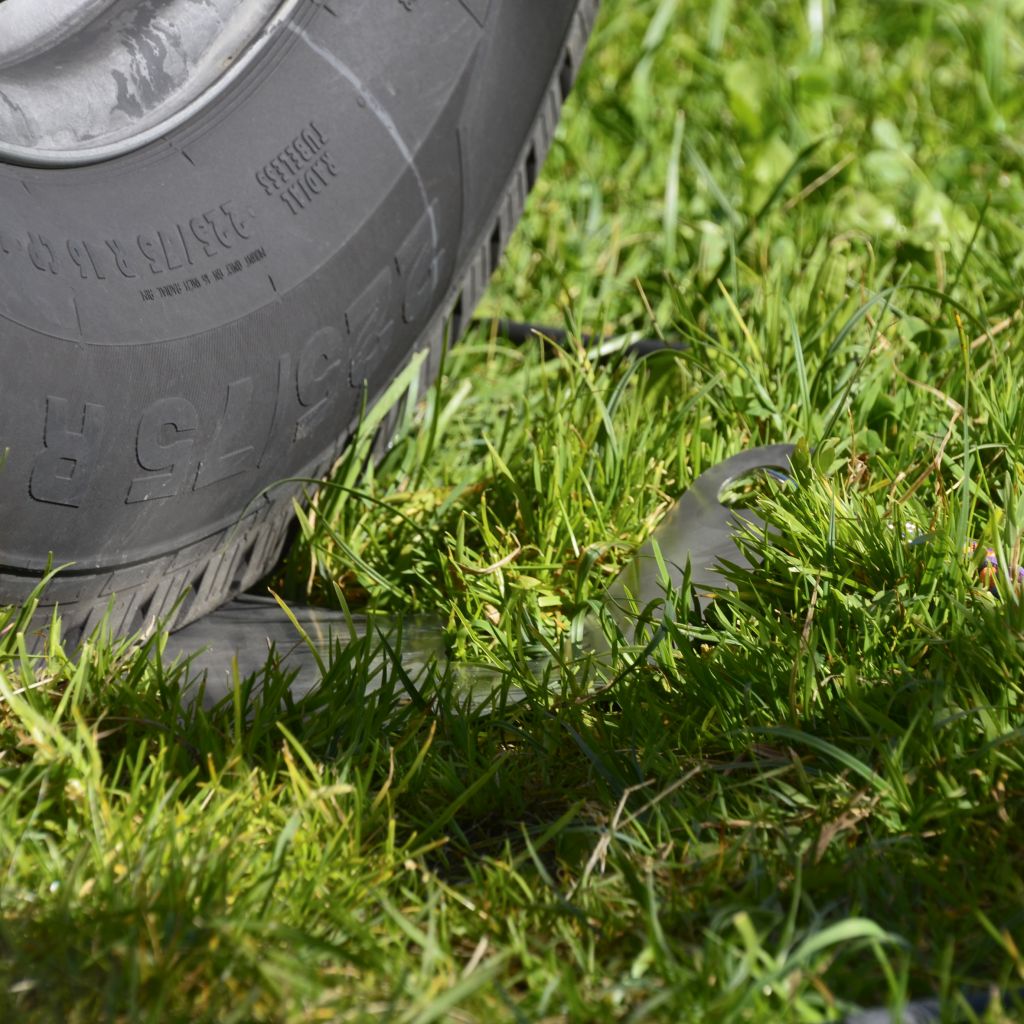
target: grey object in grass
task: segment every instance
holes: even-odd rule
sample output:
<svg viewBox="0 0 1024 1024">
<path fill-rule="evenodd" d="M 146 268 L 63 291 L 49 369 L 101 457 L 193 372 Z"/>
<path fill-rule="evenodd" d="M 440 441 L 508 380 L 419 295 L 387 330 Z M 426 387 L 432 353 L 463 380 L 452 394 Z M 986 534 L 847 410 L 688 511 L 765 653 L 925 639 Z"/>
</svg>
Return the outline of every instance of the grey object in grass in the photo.
<svg viewBox="0 0 1024 1024">
<path fill-rule="evenodd" d="M 664 607 L 668 595 L 681 589 L 688 574 L 694 599 L 703 612 L 717 591 L 729 585 L 721 570 L 726 563 L 745 570 L 753 566 L 736 542 L 737 531 L 761 531 L 765 529 L 764 521 L 748 508 L 734 508 L 724 502 L 725 491 L 731 485 L 758 472 L 788 473 L 794 445 L 778 444 L 743 451 L 708 469 L 694 482 L 660 524 L 654 534 L 610 586 L 607 597 L 613 615 L 622 627 L 640 614 Z"/>
<path fill-rule="evenodd" d="M 722 502 L 725 490 L 732 484 L 759 471 L 787 472 L 793 445 L 780 444 L 743 451 L 707 470 L 693 483 L 608 590 L 606 597 L 612 615 L 626 632 L 642 612 L 648 622 L 653 611 L 663 610 L 668 596 L 683 586 L 688 572 L 695 600 L 705 609 L 714 592 L 729 586 L 720 569 L 725 563 L 748 569 L 752 566 L 736 542 L 737 530 L 764 529 L 764 523 L 749 509 L 735 509 Z M 204 700 L 211 704 L 231 693 L 236 672 L 241 680 L 262 670 L 272 648 L 281 659 L 284 670 L 295 673 L 290 692 L 298 699 L 320 683 L 322 662 L 328 662 L 337 644 L 343 646 L 366 635 L 368 620 L 335 611 L 304 607 L 290 609 L 291 618 L 274 600 L 244 596 L 170 636 L 165 654 L 170 657 L 192 657 L 192 677 L 205 680 Z M 444 657 L 441 622 L 422 619 L 403 622 L 381 632 L 382 638 L 401 636 L 400 648 L 403 667 L 413 675 Z M 496 670 L 486 667 L 458 667 L 470 695 L 486 691 L 496 683 Z M 595 622 L 587 632 L 588 645 L 597 651 L 607 647 L 603 632 Z M 381 658 L 374 677 L 385 669 L 385 659 Z"/>
<path fill-rule="evenodd" d="M 338 611 L 300 606 L 289 608 L 294 621 L 273 598 L 243 595 L 168 637 L 165 658 L 190 658 L 190 677 L 196 681 L 195 693 L 201 684 L 203 703 L 211 707 L 232 693 L 236 674 L 239 681 L 262 672 L 273 650 L 276 654 L 284 671 L 294 675 L 289 688 L 293 698 L 300 699 L 321 684 L 321 665 L 329 663 L 336 649 L 365 638 L 370 626 L 366 616 L 350 616 Z M 381 631 L 381 638 L 396 643 L 402 653 L 403 667 L 415 677 L 433 661 L 443 657 L 442 630 L 439 620 L 407 620 Z M 386 668 L 386 659 L 378 655 L 369 673 L 371 689 Z"/>
</svg>

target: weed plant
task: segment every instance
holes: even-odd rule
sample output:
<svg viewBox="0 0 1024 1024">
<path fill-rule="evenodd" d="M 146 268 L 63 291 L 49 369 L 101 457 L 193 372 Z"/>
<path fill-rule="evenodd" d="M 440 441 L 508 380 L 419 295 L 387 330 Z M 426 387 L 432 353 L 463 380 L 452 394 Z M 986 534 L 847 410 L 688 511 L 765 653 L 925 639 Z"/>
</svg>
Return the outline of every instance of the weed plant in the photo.
<svg viewBox="0 0 1024 1024">
<path fill-rule="evenodd" d="M 988 1022 L 1023 1018 L 1024 610 L 1017 573 L 1024 519 L 1024 2 L 608 0 L 552 156 L 483 311 L 569 327 L 570 343 L 512 346 L 483 325 L 449 353 L 440 384 L 408 404 L 398 439 L 376 467 L 355 447 L 303 515 L 301 535 L 273 582 L 288 600 L 359 606 L 387 619 L 425 611 L 441 619 L 451 660 L 410 677 L 397 644 L 370 638 L 334 652 L 319 690 L 297 702 L 276 658 L 213 710 L 183 699 L 191 666 L 167 663 L 160 634 L 140 644 L 96 634 L 78 651 L 63 651 L 54 630 L 43 657 L 28 654 L 23 636 L 31 606 L 0 617 L 0 1019 L 15 1021 L 836 1021 L 855 1006 L 938 999 L 945 1019 L 976 1019 L 982 993 Z M 733 576 L 705 622 L 682 609 L 639 650 L 605 618 L 612 658 L 592 658 L 581 643 L 615 572 L 701 470 L 748 446 L 797 442 L 792 484 L 761 488 L 755 501 L 771 532 L 743 539 L 758 567 Z M 584 339 L 627 338 L 635 332 L 679 339 L 686 349 L 636 359 Z M 466 687 L 466 665 L 485 665 L 493 684 L 483 702 Z M 384 653 L 383 686 L 365 695 L 372 660 Z"/>
</svg>

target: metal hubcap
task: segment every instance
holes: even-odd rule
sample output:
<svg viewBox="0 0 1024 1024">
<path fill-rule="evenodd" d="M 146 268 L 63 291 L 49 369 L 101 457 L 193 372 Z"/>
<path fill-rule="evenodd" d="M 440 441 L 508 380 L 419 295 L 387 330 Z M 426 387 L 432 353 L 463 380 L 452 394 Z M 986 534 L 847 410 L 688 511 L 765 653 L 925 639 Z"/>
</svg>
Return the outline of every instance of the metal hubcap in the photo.
<svg viewBox="0 0 1024 1024">
<path fill-rule="evenodd" d="M 274 36 L 299 0 L 0 0 L 0 160 L 32 165 L 65 166 L 88 164 L 124 155 L 156 139 L 188 119 L 230 84 Z"/>
</svg>

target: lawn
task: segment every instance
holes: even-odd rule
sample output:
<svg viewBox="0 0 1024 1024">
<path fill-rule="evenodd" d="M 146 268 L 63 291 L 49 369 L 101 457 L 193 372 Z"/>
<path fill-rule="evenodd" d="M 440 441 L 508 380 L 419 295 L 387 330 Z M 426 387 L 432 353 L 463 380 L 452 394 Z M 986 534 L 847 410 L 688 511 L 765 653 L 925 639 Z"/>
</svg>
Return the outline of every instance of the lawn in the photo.
<svg viewBox="0 0 1024 1024">
<path fill-rule="evenodd" d="M 162 657 L 162 636 L 141 644 L 95 636 L 81 650 L 26 654 L 23 608 L 0 613 L 0 1019 L 26 1022 L 165 1021 L 838 1021 L 859 1008 L 937 999 L 945 1019 L 1024 1020 L 1024 602 L 1016 579 L 1024 521 L 1024 10 L 1022 0 L 607 0 L 554 150 L 481 313 L 569 327 L 570 343 L 511 345 L 482 324 L 449 354 L 440 384 L 409 407 L 396 442 L 376 468 L 349 457 L 319 497 L 273 584 L 291 602 L 347 603 L 384 621 L 420 613 L 439 619 L 450 659 L 413 675 L 403 667 L 400 638 L 373 638 L 336 652 L 317 691 L 295 702 L 275 661 L 211 711 L 180 699 L 191 669 Z M 749 446 L 797 442 L 793 483 L 757 486 L 754 500 L 774 539 L 747 538 L 759 562 L 701 619 L 683 588 L 673 617 L 644 644 L 603 619 L 613 654 L 595 659 L 582 643 L 608 583 L 686 487 L 707 467 Z M 686 342 L 682 351 L 598 359 L 580 338 L 639 333 Z M 468 699 L 473 675 L 491 680 L 488 700 Z M 362 693 L 381 655 L 387 665 L 372 695 Z"/>
</svg>

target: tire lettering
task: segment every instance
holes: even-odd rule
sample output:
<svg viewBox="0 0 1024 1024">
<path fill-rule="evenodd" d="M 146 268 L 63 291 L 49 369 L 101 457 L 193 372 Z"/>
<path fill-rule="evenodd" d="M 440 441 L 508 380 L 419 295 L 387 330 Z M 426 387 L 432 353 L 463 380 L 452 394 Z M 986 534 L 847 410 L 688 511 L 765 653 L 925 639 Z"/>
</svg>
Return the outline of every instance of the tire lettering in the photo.
<svg viewBox="0 0 1024 1024">
<path fill-rule="evenodd" d="M 275 442 L 281 435 L 281 425 L 289 414 L 293 402 L 291 397 L 294 392 L 291 358 L 287 353 L 279 356 L 278 367 L 278 376 L 275 394 L 275 403 L 270 428 L 256 467 L 262 469 L 267 461 L 269 455 L 271 459 L 280 451 L 275 451 Z"/>
<path fill-rule="evenodd" d="M 220 208 L 227 216 L 233 229 L 241 240 L 246 241 L 253 236 L 253 219 L 251 210 L 244 214 L 237 210 L 233 203 L 223 203 Z"/>
<path fill-rule="evenodd" d="M 267 168 L 263 168 L 256 172 L 255 178 L 257 182 L 261 187 L 266 195 L 271 196 L 274 194 L 274 187 L 271 180 L 270 174 Z"/>
<path fill-rule="evenodd" d="M 296 371 L 296 392 L 300 404 L 306 411 L 301 414 L 296 423 L 292 441 L 298 441 L 310 436 L 323 419 L 328 409 L 329 400 L 335 390 L 342 364 L 341 353 L 343 343 L 341 333 L 335 327 L 324 327 L 314 333 L 304 346 L 299 358 Z"/>
<path fill-rule="evenodd" d="M 75 414 L 72 418 L 72 404 L 67 398 L 47 395 L 43 448 L 35 457 L 28 490 L 36 501 L 78 508 L 85 497 L 91 473 L 100 450 L 103 437 L 106 412 L 103 406 L 90 403 L 74 406 Z"/>
<path fill-rule="evenodd" d="M 158 400 L 146 409 L 139 423 L 136 442 L 136 453 L 140 468 L 151 472 L 132 480 L 126 500 L 128 504 L 176 496 L 186 483 L 191 455 L 200 421 L 195 408 L 187 399 L 171 397 Z"/>
<path fill-rule="evenodd" d="M 137 240 L 139 250 L 147 261 L 151 272 L 155 275 L 163 273 L 165 266 L 163 253 L 158 243 L 149 236 L 140 233 Z"/>
<path fill-rule="evenodd" d="M 177 270 L 193 263 L 186 242 L 184 233 L 180 228 L 176 228 L 169 232 L 161 230 L 157 232 L 160 243 L 160 248 L 163 259 L 163 265 L 169 270 Z"/>
<path fill-rule="evenodd" d="M 228 384 L 223 414 L 218 425 L 208 453 L 204 457 L 197 472 L 195 490 L 199 490 L 224 480 L 255 468 L 257 454 L 253 445 L 244 443 L 254 394 L 254 384 L 252 378 L 246 377 Z"/>
<path fill-rule="evenodd" d="M 28 255 L 33 265 L 37 270 L 50 273 L 54 275 L 58 274 L 58 265 L 55 251 L 52 245 L 45 237 L 29 233 Z"/>
<path fill-rule="evenodd" d="M 135 456 L 142 473 L 132 479 L 124 499 L 128 505 L 179 496 L 190 488 L 198 491 L 235 476 L 272 465 L 286 445 L 306 441 L 325 429 L 346 375 L 351 389 L 366 388 L 373 369 L 386 357 L 398 325 L 396 309 L 405 323 L 420 323 L 428 316 L 438 290 L 442 253 L 434 253 L 431 215 L 436 221 L 440 213 L 436 205 L 419 218 L 391 260 L 386 263 L 345 310 L 343 327 L 323 325 L 310 335 L 297 355 L 284 353 L 278 358 L 274 383 L 245 376 L 227 385 L 218 420 L 204 431 L 197 407 L 183 396 L 169 396 L 153 402 L 143 412 L 135 432 Z M 73 408 L 66 398 L 48 398 L 43 450 L 35 458 L 29 489 L 35 499 L 78 507 L 85 496 L 89 475 L 99 458 L 106 411 L 93 403 Z M 140 291 L 147 302 L 175 298 L 220 282 L 263 262 L 268 256 L 262 246 L 209 271 Z M 182 238 L 159 230 L 138 236 L 138 249 L 155 274 L 188 256 Z M 227 203 L 218 217 L 199 221 L 197 237 L 211 242 L 215 227 L 240 237 L 247 227 Z M 74 242 L 68 252 L 81 272 L 95 270 L 87 244 Z M 112 239 L 105 244 L 119 273 L 135 272 L 125 251 Z M 273 387 L 273 410 L 257 394 L 269 396 Z"/>
<path fill-rule="evenodd" d="M 372 357 L 376 349 L 389 346 L 395 323 L 388 318 L 391 290 L 391 275 L 388 268 L 383 268 L 364 291 L 352 304 L 346 314 L 346 322 L 350 339 L 349 383 L 352 388 L 361 388 L 366 384 Z"/>
<path fill-rule="evenodd" d="M 339 174 L 338 165 L 325 150 L 327 139 L 315 122 L 310 122 L 297 136 L 255 173 L 256 181 L 267 196 L 278 196 L 292 215 L 297 215 L 309 206 Z"/>
<path fill-rule="evenodd" d="M 72 261 L 78 269 L 81 279 L 88 280 L 92 275 L 97 280 L 101 281 L 106 279 L 93 253 L 86 243 L 69 240 L 67 244 L 67 251 Z"/>
<path fill-rule="evenodd" d="M 204 219 L 209 224 L 222 248 L 231 248 L 235 239 L 232 222 L 226 211 L 222 207 L 204 214 Z"/>
<path fill-rule="evenodd" d="M 405 323 L 415 323 L 429 313 L 437 287 L 440 261 L 444 253 L 434 252 L 431 223 L 437 221 L 437 205 L 433 204 L 429 212 L 422 216 L 403 243 L 396 257 L 396 267 L 401 278 L 402 294 L 402 315 Z"/>
<path fill-rule="evenodd" d="M 205 215 L 202 217 L 193 217 L 190 221 L 191 230 L 193 235 L 202 246 L 205 253 L 208 258 L 216 256 L 218 252 L 210 225 L 208 223 Z"/>
<path fill-rule="evenodd" d="M 127 254 L 120 244 L 117 240 L 107 240 L 106 244 L 110 252 L 113 257 L 115 266 L 122 276 L 129 279 L 136 278 L 137 274 L 133 271 Z"/>
<path fill-rule="evenodd" d="M 231 202 L 225 202 L 214 209 L 192 217 L 182 223 L 147 229 L 128 237 L 82 239 L 78 238 L 52 240 L 46 236 L 32 232 L 17 236 L 6 232 L 0 238 L 0 257 L 22 251 L 36 270 L 57 276 L 69 272 L 76 279 L 102 282 L 112 277 L 132 280 L 148 274 L 159 275 L 195 266 L 197 258 L 213 258 L 254 237 L 254 219 L 251 211 L 244 211 Z M 318 173 L 324 176 L 332 173 L 324 162 Z"/>
</svg>

